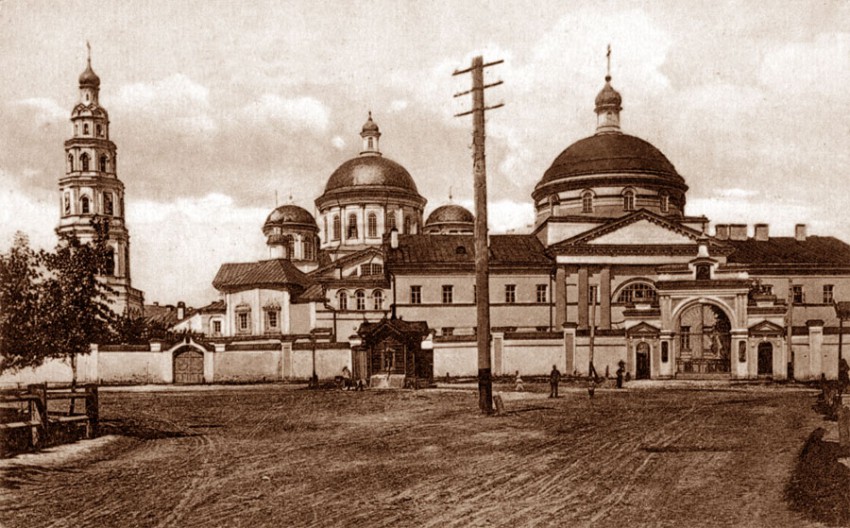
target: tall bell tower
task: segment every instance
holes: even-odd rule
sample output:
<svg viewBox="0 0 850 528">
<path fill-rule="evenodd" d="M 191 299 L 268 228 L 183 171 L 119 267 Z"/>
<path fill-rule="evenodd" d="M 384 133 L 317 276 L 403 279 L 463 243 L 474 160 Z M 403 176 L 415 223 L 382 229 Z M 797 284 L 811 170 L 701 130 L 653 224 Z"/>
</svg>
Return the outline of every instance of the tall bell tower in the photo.
<svg viewBox="0 0 850 528">
<path fill-rule="evenodd" d="M 100 80 L 91 67 L 91 50 L 89 45 L 86 70 L 79 76 L 79 101 L 71 112 L 72 137 L 65 141 L 65 175 L 59 180 L 60 198 L 60 220 L 56 234 L 75 234 L 82 243 L 94 240 L 95 232 L 92 220 L 97 217 L 108 225 L 108 245 L 112 253 L 112 258 L 101 277 L 117 294 L 111 301 L 112 309 L 118 313 L 139 316 L 143 314 L 143 293 L 131 286 L 129 236 L 125 221 L 124 196 L 124 186 L 117 176 L 116 146 L 109 138 L 109 120 L 107 111 L 99 105 L 99 92 Z"/>
</svg>

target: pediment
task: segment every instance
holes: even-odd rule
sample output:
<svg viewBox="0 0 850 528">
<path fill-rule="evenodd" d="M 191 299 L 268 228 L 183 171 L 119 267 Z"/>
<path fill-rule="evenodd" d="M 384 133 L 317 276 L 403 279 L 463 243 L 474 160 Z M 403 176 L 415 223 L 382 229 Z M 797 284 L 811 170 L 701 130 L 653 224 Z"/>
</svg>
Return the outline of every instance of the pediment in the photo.
<svg viewBox="0 0 850 528">
<path fill-rule="evenodd" d="M 343 278 L 352 277 L 358 277 L 367 276 L 361 273 L 363 266 L 373 265 L 380 265 L 382 271 L 384 264 L 384 256 L 381 250 L 376 248 L 368 248 L 346 256 L 318 269 L 311 273 L 312 276 L 323 278 L 339 278 L 340 270 Z M 378 275 L 383 276 L 383 271 Z"/>
<path fill-rule="evenodd" d="M 749 327 L 749 333 L 752 335 L 780 335 L 785 333 L 785 329 L 781 326 L 766 320 Z"/>
<path fill-rule="evenodd" d="M 660 329 L 656 327 L 645 322 L 641 322 L 627 330 L 627 335 L 632 336 L 649 335 L 654 336 L 658 336 L 660 332 Z"/>
<path fill-rule="evenodd" d="M 615 230 L 590 239 L 584 242 L 589 245 L 690 245 L 696 245 L 696 239 L 678 230 L 673 230 L 668 227 L 644 219 L 621 227 Z"/>
</svg>

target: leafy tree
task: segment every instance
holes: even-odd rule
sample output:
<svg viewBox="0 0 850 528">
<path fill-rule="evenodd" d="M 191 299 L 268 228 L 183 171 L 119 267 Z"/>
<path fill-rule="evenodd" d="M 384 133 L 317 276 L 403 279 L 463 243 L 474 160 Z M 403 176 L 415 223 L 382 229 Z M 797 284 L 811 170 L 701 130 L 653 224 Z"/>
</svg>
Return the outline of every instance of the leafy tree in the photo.
<svg viewBox="0 0 850 528">
<path fill-rule="evenodd" d="M 42 270 L 39 264 L 40 256 L 29 247 L 28 239 L 24 233 L 19 232 L 15 234 L 12 246 L 8 253 L 0 255 L 0 371 L 10 369 L 14 370 L 39 365 L 48 354 L 49 346 L 41 330 L 44 323 L 44 305 L 40 293 Z"/>
</svg>

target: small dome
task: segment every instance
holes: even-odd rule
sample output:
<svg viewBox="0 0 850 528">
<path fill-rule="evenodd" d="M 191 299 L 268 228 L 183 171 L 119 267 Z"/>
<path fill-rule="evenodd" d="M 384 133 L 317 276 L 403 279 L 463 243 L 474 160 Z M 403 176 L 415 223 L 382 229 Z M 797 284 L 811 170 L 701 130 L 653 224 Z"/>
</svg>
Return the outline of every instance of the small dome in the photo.
<svg viewBox="0 0 850 528">
<path fill-rule="evenodd" d="M 425 224 L 426 227 L 437 224 L 452 223 L 454 224 L 459 223 L 470 224 L 474 225 L 474 218 L 473 214 L 463 207 L 455 204 L 450 204 L 441 206 L 434 210 L 429 216 Z"/>
<path fill-rule="evenodd" d="M 366 122 L 362 128 L 362 133 L 371 132 L 379 132 L 379 127 L 372 119 L 371 111 L 370 110 L 368 118 Z"/>
<path fill-rule="evenodd" d="M 100 80 L 91 67 L 90 59 L 87 64 L 86 70 L 80 75 L 79 80 L 79 84 L 81 87 L 85 86 L 89 86 L 97 88 L 100 84 Z"/>
<path fill-rule="evenodd" d="M 325 193 L 344 190 L 354 187 L 378 186 L 386 188 L 395 188 L 419 195 L 416 185 L 411 175 L 403 166 L 385 157 L 377 156 L 361 156 L 347 161 L 334 171 L 326 184 Z"/>
<path fill-rule="evenodd" d="M 617 110 L 621 110 L 622 99 L 621 95 L 610 85 L 611 76 L 606 76 L 606 83 L 602 90 L 600 91 L 595 100 L 597 111 L 601 108 L 615 107 Z"/>
<path fill-rule="evenodd" d="M 279 227 L 287 226 L 292 227 L 310 227 L 318 230 L 317 225 L 313 215 L 306 210 L 296 205 L 284 205 L 278 207 L 269 214 L 264 224 L 264 228 L 276 226 Z"/>
</svg>

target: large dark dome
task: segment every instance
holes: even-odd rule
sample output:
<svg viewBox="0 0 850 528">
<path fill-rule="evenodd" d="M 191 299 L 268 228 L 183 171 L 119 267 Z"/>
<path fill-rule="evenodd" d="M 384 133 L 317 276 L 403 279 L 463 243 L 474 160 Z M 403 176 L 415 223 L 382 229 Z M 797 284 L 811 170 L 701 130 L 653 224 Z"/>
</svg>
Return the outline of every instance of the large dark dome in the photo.
<svg viewBox="0 0 850 528">
<path fill-rule="evenodd" d="M 585 188 L 599 184 L 589 180 L 586 176 L 606 174 L 606 183 L 640 184 L 673 187 L 684 192 L 688 187 L 673 165 L 659 150 L 649 143 L 637 137 L 619 133 L 600 133 L 576 142 L 563 151 L 554 161 L 535 188 L 533 195 L 536 200 L 550 192 Z"/>
<path fill-rule="evenodd" d="M 354 187 L 377 186 L 388 188 L 395 188 L 418 194 L 418 190 L 412 177 L 404 167 L 393 161 L 381 156 L 361 156 L 347 161 L 334 171 L 326 184 L 325 193 L 347 189 Z"/>
</svg>

